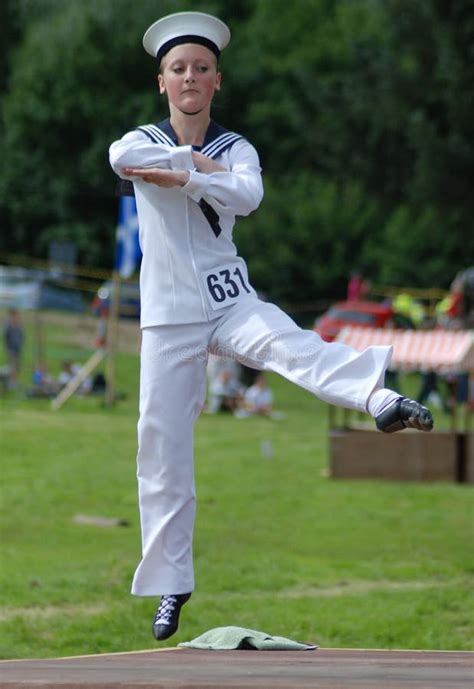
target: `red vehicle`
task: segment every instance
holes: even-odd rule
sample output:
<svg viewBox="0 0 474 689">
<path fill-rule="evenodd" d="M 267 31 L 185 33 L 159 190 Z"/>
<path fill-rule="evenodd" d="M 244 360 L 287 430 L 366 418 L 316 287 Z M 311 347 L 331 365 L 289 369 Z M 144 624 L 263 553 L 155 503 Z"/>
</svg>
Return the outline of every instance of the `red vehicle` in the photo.
<svg viewBox="0 0 474 689">
<path fill-rule="evenodd" d="M 319 333 L 323 340 L 330 342 L 334 340 L 342 328 L 348 325 L 354 325 L 364 327 L 376 327 L 381 328 L 394 325 L 393 320 L 395 315 L 390 305 L 369 301 L 363 301 L 356 300 L 352 301 L 344 301 L 338 302 L 333 305 L 315 321 L 314 330 Z"/>
</svg>

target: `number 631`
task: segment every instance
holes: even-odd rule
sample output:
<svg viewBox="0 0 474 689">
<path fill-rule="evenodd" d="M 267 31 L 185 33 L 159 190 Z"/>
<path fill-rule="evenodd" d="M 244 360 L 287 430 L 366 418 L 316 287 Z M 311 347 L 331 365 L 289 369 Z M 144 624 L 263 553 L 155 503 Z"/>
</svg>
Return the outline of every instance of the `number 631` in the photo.
<svg viewBox="0 0 474 689">
<path fill-rule="evenodd" d="M 238 282 L 232 278 L 237 278 L 241 287 L 249 294 L 251 291 L 246 284 L 240 268 L 236 267 L 232 272 L 227 269 L 220 270 L 218 274 L 211 273 L 207 277 L 207 283 L 211 296 L 216 302 L 221 303 L 228 298 L 232 299 L 237 297 L 240 293 L 240 288 Z"/>
</svg>

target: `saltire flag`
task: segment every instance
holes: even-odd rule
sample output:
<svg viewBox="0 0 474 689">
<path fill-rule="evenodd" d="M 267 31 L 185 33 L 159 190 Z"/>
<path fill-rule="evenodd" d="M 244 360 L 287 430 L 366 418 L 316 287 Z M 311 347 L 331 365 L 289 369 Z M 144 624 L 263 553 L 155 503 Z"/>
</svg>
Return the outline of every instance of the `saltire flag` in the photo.
<svg viewBox="0 0 474 689">
<path fill-rule="evenodd" d="M 116 234 L 116 244 L 115 269 L 122 278 L 126 279 L 131 276 L 139 264 L 142 256 L 139 244 L 139 230 L 138 219 L 135 196 L 121 196 L 119 200 L 119 205 L 118 224 Z"/>
</svg>

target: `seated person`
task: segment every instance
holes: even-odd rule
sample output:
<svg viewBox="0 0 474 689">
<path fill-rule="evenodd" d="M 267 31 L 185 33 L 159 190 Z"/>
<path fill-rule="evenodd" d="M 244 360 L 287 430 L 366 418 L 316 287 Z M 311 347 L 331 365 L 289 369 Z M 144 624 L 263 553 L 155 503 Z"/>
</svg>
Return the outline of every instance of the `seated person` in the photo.
<svg viewBox="0 0 474 689">
<path fill-rule="evenodd" d="M 208 407 L 208 413 L 216 413 L 220 411 L 225 411 L 234 412 L 242 403 L 243 390 L 242 386 L 230 368 L 223 368 L 219 373 L 215 379 L 210 382 L 210 397 Z"/>
<path fill-rule="evenodd" d="M 81 369 L 81 364 L 73 362 L 69 360 L 63 360 L 62 367 L 58 379 L 58 384 L 61 389 L 70 383 L 78 374 Z M 81 383 L 77 391 L 80 394 L 89 394 L 92 390 L 93 382 L 89 375 Z"/>
<path fill-rule="evenodd" d="M 61 388 L 68 384 L 73 377 L 74 377 L 75 373 L 72 362 L 68 360 L 64 360 L 62 363 L 62 367 L 58 377 L 58 382 Z"/>
<path fill-rule="evenodd" d="M 272 391 L 269 387 L 265 377 L 263 373 L 260 373 L 257 377 L 254 384 L 245 391 L 243 406 L 243 410 L 249 414 L 263 415 L 267 416 L 272 413 L 273 397 Z"/>
<path fill-rule="evenodd" d="M 49 398 L 55 396 L 58 391 L 58 385 L 54 379 L 49 373 L 45 364 L 40 362 L 35 366 L 32 377 L 32 387 L 27 390 L 27 397 L 42 397 Z"/>
</svg>

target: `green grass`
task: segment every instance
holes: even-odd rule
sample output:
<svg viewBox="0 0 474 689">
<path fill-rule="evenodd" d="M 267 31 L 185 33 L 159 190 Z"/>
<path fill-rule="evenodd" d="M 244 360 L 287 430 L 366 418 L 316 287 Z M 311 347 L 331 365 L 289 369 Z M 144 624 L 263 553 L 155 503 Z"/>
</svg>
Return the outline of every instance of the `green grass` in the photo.
<svg viewBox="0 0 474 689">
<path fill-rule="evenodd" d="M 279 421 L 202 415 L 196 427 L 196 475 L 198 494 L 198 513 L 195 538 L 196 593 L 183 611 L 180 632 L 161 646 L 173 646 L 216 626 L 238 625 L 331 647 L 449 649 L 472 649 L 474 611 L 472 539 L 473 533 L 472 487 L 447 483 L 410 483 L 333 480 L 327 477 L 327 406 L 277 376 L 269 376 L 278 407 L 287 417 Z M 138 560 L 140 544 L 135 477 L 138 356 L 121 354 L 117 360 L 118 387 L 126 396 L 111 409 L 104 408 L 99 398 L 73 398 L 58 412 L 51 411 L 48 400 L 25 399 L 21 393 L 10 393 L 1 399 L 2 506 L 0 656 L 4 658 L 47 657 L 153 648 L 150 625 L 156 601 L 129 596 L 130 580 Z M 85 360 L 90 353 L 64 341 L 64 329 L 54 325 L 48 332 L 48 351 L 57 370 L 60 359 L 73 354 Z M 130 526 L 106 528 L 75 523 L 75 514 L 126 519 Z M 272 441 L 274 456 L 268 459 L 261 456 L 262 440 Z M 26 359 L 22 384 L 27 386 L 30 366 Z M 448 420 L 438 414 L 437 423 L 448 424 Z"/>
</svg>

